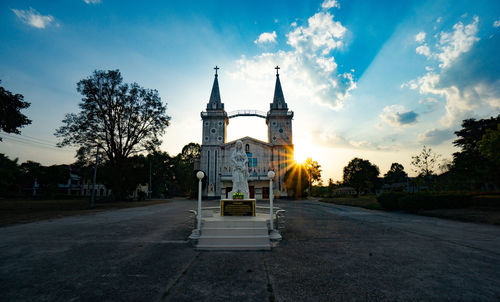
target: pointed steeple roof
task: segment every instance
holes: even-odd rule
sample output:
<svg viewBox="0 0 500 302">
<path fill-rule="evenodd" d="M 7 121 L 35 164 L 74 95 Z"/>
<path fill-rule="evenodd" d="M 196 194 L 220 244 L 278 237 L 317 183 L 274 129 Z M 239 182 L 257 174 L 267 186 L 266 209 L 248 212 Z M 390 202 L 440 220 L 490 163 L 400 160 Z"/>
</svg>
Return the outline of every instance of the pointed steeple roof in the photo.
<svg viewBox="0 0 500 302">
<path fill-rule="evenodd" d="M 276 77 L 276 82 L 275 86 L 273 102 L 270 107 L 271 110 L 276 109 L 288 109 L 283 93 L 280 81 L 279 76 L 278 70 L 280 69 L 278 65 L 274 68 L 277 70 Z"/>
<path fill-rule="evenodd" d="M 214 109 L 223 109 L 224 107 L 221 101 L 220 93 L 219 89 L 218 78 L 217 70 L 221 68 L 217 67 L 213 68 L 215 69 L 215 76 L 211 93 L 210 97 L 209 102 L 207 105 L 207 110 Z"/>
</svg>

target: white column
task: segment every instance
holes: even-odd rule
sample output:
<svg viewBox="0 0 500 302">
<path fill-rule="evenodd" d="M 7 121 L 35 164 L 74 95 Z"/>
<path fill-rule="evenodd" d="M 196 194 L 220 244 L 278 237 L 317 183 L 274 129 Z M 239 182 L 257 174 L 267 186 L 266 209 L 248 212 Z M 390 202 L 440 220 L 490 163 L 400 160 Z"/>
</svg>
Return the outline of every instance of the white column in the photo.
<svg viewBox="0 0 500 302">
<path fill-rule="evenodd" d="M 275 175 L 276 174 L 272 171 L 270 171 L 268 172 L 269 182 L 269 186 L 270 210 L 270 229 L 271 231 L 274 230 L 273 221 L 273 200 L 274 196 L 273 191 L 273 179 Z"/>
<path fill-rule="evenodd" d="M 201 230 L 201 225 L 202 209 L 201 205 L 202 193 L 202 179 L 204 175 L 204 173 L 200 171 L 197 174 L 198 180 L 199 178 L 198 193 L 198 210 L 197 229 L 200 230 Z"/>
<path fill-rule="evenodd" d="M 201 234 L 201 229 L 202 209 L 201 205 L 202 197 L 202 180 L 204 176 L 204 174 L 202 171 L 198 171 L 196 175 L 196 176 L 199 180 L 198 191 L 198 202 L 197 221 L 197 225 L 196 229 L 194 229 L 189 237 L 191 239 L 199 239 L 199 238 Z"/>
</svg>

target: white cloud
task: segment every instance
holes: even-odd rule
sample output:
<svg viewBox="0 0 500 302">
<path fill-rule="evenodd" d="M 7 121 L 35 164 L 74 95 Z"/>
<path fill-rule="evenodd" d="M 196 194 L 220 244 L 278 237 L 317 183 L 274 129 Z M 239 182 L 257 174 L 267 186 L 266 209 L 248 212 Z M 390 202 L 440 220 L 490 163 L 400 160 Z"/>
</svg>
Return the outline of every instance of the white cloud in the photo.
<svg viewBox="0 0 500 302">
<path fill-rule="evenodd" d="M 418 142 L 421 144 L 434 145 L 438 145 L 446 141 L 454 138 L 455 137 L 453 131 L 452 131 L 448 129 L 434 129 L 436 128 L 427 131 L 418 135 Z"/>
<path fill-rule="evenodd" d="M 337 133 L 325 130 L 314 130 L 311 134 L 314 142 L 319 146 L 330 148 L 347 148 L 369 150 L 390 150 L 395 146 L 387 146 L 378 144 L 364 140 L 356 140 L 348 139 L 344 136 Z"/>
<path fill-rule="evenodd" d="M 463 22 L 459 22 L 453 26 L 454 32 L 452 33 L 441 32 L 440 34 L 439 49 L 441 52 L 437 54 L 438 58 L 442 62 L 439 66 L 443 68 L 450 66 L 452 62 L 462 54 L 468 52 L 471 48 L 473 44 L 479 40 L 479 39 L 476 35 L 478 31 L 478 24 L 479 18 L 475 15 L 473 23 L 464 26 Z"/>
<path fill-rule="evenodd" d="M 253 42 L 257 44 L 270 43 L 276 43 L 276 38 L 277 36 L 275 31 L 271 32 L 273 33 L 266 33 L 266 32 L 259 35 L 258 39 Z"/>
<path fill-rule="evenodd" d="M 315 103 L 327 106 L 332 109 L 337 110 L 341 108 L 350 91 L 357 87 L 352 72 L 339 72 L 337 63 L 331 52 L 343 46 L 343 38 L 348 30 L 339 22 L 335 21 L 333 15 L 323 10 L 308 18 L 306 25 L 292 24 L 291 30 L 287 35 L 287 44 L 291 46 L 291 50 L 286 51 L 266 52 L 250 58 L 244 56 L 237 61 L 238 71 L 230 75 L 261 87 L 266 84 L 260 75 L 263 70 L 268 70 L 277 65 L 281 66 L 282 83 L 287 86 L 287 94 L 297 99 L 303 99 Z"/>
<path fill-rule="evenodd" d="M 495 22 L 494 20 L 493 27 L 497 28 L 500 27 L 500 20 L 496 20 Z"/>
<path fill-rule="evenodd" d="M 480 67 L 466 73 L 474 80 L 462 80 L 466 70 L 476 65 L 477 57 L 482 55 L 469 56 L 469 53 L 479 40 L 478 33 L 478 26 L 479 18 L 474 16 L 473 21 L 465 25 L 460 21 L 455 24 L 451 31 L 443 31 L 435 35 L 436 43 L 436 48 L 433 52 L 426 43 L 416 48 L 416 52 L 430 59 L 434 59 L 438 65 L 437 70 L 429 68 L 425 74 L 415 79 L 402 84 L 401 87 L 407 87 L 414 90 L 418 90 L 421 95 L 434 95 L 439 96 L 446 100 L 445 113 L 441 120 L 442 125 L 449 127 L 456 126 L 463 118 L 476 116 L 477 110 L 481 109 L 486 112 L 488 108 L 495 110 L 500 109 L 500 94 L 497 87 L 500 82 L 498 76 L 485 82 L 477 72 L 488 72 L 487 68 Z M 428 140 L 429 134 L 428 132 L 424 138 Z M 482 58 L 481 60 L 490 58 Z"/>
<path fill-rule="evenodd" d="M 36 28 L 43 29 L 52 22 L 54 21 L 54 17 L 50 15 L 45 15 L 47 16 L 42 15 L 34 9 L 30 7 L 30 9 L 28 10 L 22 10 L 12 9 L 12 10 L 16 15 L 20 21 L 31 26 Z"/>
<path fill-rule="evenodd" d="M 440 23 L 442 21 L 442 17 L 438 17 L 436 21 L 436 23 Z"/>
<path fill-rule="evenodd" d="M 426 33 L 424 32 L 420 32 L 416 35 L 415 36 L 415 41 L 419 43 L 423 43 L 426 37 Z"/>
<path fill-rule="evenodd" d="M 423 106 L 424 108 L 424 109 L 423 113 L 425 114 L 433 112 L 439 107 L 439 102 L 434 98 L 427 98 L 419 101 L 419 104 Z"/>
<path fill-rule="evenodd" d="M 337 0 L 325 0 L 322 4 L 321 6 L 322 8 L 327 10 L 328 9 L 336 7 L 336 8 L 340 8 L 340 5 Z"/>
<path fill-rule="evenodd" d="M 431 56 L 431 52 L 429 47 L 425 44 L 423 45 L 421 45 L 416 48 L 416 53 L 419 54 L 423 55 L 427 57 L 429 57 Z"/>
<path fill-rule="evenodd" d="M 327 12 L 319 12 L 308 19 L 308 26 L 302 26 L 296 27 L 293 31 L 288 34 L 288 39 L 287 43 L 296 49 L 301 52 L 306 51 L 321 51 L 323 55 L 326 55 L 335 49 L 343 46 L 343 42 L 341 38 L 343 38 L 346 32 L 346 28 L 339 22 L 333 20 L 333 15 Z"/>
<path fill-rule="evenodd" d="M 413 111 L 404 110 L 406 109 L 400 105 L 391 105 L 384 108 L 382 113 L 380 114 L 380 118 L 384 121 L 389 125 L 393 127 L 399 127 L 411 125 L 416 123 L 417 121 L 418 114 Z"/>
<path fill-rule="evenodd" d="M 83 1 L 87 4 L 97 4 L 101 3 L 101 0 L 85 0 Z"/>
</svg>

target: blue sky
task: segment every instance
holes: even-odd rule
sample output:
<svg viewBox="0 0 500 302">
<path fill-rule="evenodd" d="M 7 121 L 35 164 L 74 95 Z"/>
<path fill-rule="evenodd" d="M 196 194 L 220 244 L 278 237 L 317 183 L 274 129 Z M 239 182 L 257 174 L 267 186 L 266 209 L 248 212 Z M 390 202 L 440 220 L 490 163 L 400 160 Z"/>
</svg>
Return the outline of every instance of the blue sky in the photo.
<svg viewBox="0 0 500 302">
<path fill-rule="evenodd" d="M 74 150 L 53 148 L 57 140 L 53 134 L 66 113 L 76 112 L 80 97 L 76 91 L 76 83 L 96 69 L 120 69 L 126 82 L 137 82 L 142 86 L 158 90 L 172 117 L 172 125 L 167 129 L 161 149 L 176 155 L 190 141 L 201 142 L 201 122 L 199 114 L 208 100 L 213 79 L 213 65 L 219 65 L 221 95 L 227 110 L 247 109 L 268 110 L 273 94 L 275 65 L 280 65 L 281 80 L 287 102 L 294 113 L 294 142 L 299 156 L 310 155 L 323 166 L 323 178 L 341 179 L 343 166 L 355 156 L 368 159 L 379 166 L 383 175 L 393 162 L 401 162 L 412 175 L 410 160 L 425 143 L 448 159 L 455 150 L 451 143 L 462 119 L 494 116 L 500 113 L 500 2 L 496 1 L 245 1 L 169 1 L 147 2 L 71 0 L 67 1 L 1 1 L 0 6 L 0 79 L 5 88 L 24 95 L 31 106 L 26 112 L 33 124 L 23 129 L 21 138 L 6 138 L 0 145 L 0 152 L 24 161 L 29 159 L 48 164 L 73 162 Z M 257 118 L 231 119 L 228 131 L 229 140 L 248 135 L 267 140 L 265 122 Z"/>
</svg>

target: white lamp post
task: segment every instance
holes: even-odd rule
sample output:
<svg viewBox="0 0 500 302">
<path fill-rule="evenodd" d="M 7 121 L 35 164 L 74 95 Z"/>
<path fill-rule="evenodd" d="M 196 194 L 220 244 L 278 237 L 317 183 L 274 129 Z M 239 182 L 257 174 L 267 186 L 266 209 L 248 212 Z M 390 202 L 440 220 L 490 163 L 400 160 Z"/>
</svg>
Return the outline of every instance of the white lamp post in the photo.
<svg viewBox="0 0 500 302">
<path fill-rule="evenodd" d="M 201 215 L 202 209 L 201 210 L 202 191 L 202 180 L 204 176 L 204 174 L 202 171 L 198 171 L 196 175 L 199 180 L 198 191 L 198 214 L 197 229 L 200 230 L 201 230 L 201 221 L 202 213 Z"/>
<path fill-rule="evenodd" d="M 281 239 L 281 236 L 278 231 L 274 229 L 273 220 L 273 201 L 274 197 L 273 188 L 273 179 L 275 176 L 275 172 L 273 171 L 269 171 L 268 174 L 270 189 L 269 187 L 270 207 L 270 231 L 271 229 L 270 235 L 270 239 L 279 240 Z"/>
<path fill-rule="evenodd" d="M 190 236 L 191 239 L 197 239 L 200 237 L 201 223 L 202 213 L 201 215 L 202 210 L 201 206 L 202 194 L 202 180 L 204 176 L 204 172 L 200 171 L 196 172 L 196 176 L 199 180 L 198 191 L 198 201 L 197 222 L 197 227 L 192 233 Z"/>
</svg>

